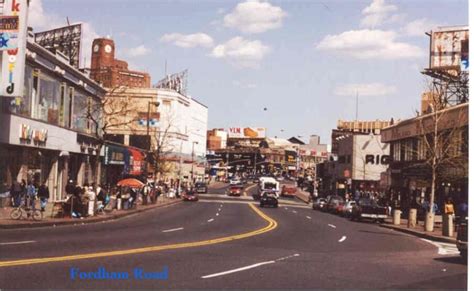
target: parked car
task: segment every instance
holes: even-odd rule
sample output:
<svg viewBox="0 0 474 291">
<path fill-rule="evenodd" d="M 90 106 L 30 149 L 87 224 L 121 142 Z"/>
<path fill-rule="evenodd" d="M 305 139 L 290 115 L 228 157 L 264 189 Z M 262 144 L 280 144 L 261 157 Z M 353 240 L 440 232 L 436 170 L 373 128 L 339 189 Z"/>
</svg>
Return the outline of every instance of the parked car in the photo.
<svg viewBox="0 0 474 291">
<path fill-rule="evenodd" d="M 241 196 L 239 195 L 243 194 L 243 187 L 240 185 L 231 185 L 227 190 L 227 195 L 230 196 Z"/>
<path fill-rule="evenodd" d="M 343 210 L 345 205 L 345 203 L 346 202 L 342 201 L 341 202 L 340 201 L 336 207 L 335 206 L 334 214 L 341 215 L 343 214 Z"/>
<path fill-rule="evenodd" d="M 325 211 L 332 213 L 336 213 L 336 209 L 339 205 L 344 203 L 344 201 L 343 197 L 336 195 L 332 195 L 327 197 L 327 203 L 324 208 L 324 212 Z"/>
<path fill-rule="evenodd" d="M 241 183 L 240 179 L 236 178 L 234 178 L 230 180 L 230 185 L 234 185 L 241 184 Z"/>
<path fill-rule="evenodd" d="M 313 206 L 312 206 L 314 210 L 322 210 L 325 206 L 327 202 L 326 198 L 318 198 L 313 202 Z"/>
<path fill-rule="evenodd" d="M 351 212 L 352 214 L 352 209 L 353 207 L 356 203 L 357 202 L 352 200 L 347 202 L 346 202 L 343 207 L 342 214 L 345 217 L 350 217 Z"/>
<path fill-rule="evenodd" d="M 183 201 L 198 201 L 199 199 L 197 193 L 191 190 L 187 190 L 189 191 L 185 191 L 182 193 L 182 197 Z"/>
<path fill-rule="evenodd" d="M 199 182 L 195 184 L 195 191 L 198 193 L 206 193 L 208 192 L 208 188 L 206 184 L 207 183 L 201 182 Z"/>
<path fill-rule="evenodd" d="M 281 196 L 286 197 L 284 196 L 294 198 L 297 190 L 295 186 L 287 185 L 283 185 L 281 189 Z"/>
<path fill-rule="evenodd" d="M 382 221 L 388 217 L 388 207 L 382 206 L 378 204 L 375 200 L 368 198 L 360 198 L 357 202 L 352 208 L 352 212 L 350 216 L 351 220 L 371 219 L 374 221 Z"/>
<path fill-rule="evenodd" d="M 456 244 L 462 258 L 466 261 L 467 261 L 468 255 L 468 220 L 466 216 L 466 219 L 461 220 L 458 224 L 457 229 L 457 233 Z"/>
<path fill-rule="evenodd" d="M 277 197 L 275 193 L 267 192 L 263 192 L 260 199 L 260 207 L 270 206 L 273 207 L 277 208 L 278 206 L 278 201 Z"/>
</svg>

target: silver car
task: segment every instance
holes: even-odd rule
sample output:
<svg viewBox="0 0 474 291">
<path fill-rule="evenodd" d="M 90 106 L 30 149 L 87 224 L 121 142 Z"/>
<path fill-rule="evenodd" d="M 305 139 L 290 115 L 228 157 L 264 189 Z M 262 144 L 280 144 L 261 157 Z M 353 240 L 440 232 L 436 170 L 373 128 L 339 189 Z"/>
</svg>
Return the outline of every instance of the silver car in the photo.
<svg viewBox="0 0 474 291">
<path fill-rule="evenodd" d="M 343 207 L 342 215 L 345 217 L 349 217 L 352 212 L 352 209 L 355 204 L 356 206 L 356 202 L 352 200 L 347 202 L 346 202 Z"/>
</svg>

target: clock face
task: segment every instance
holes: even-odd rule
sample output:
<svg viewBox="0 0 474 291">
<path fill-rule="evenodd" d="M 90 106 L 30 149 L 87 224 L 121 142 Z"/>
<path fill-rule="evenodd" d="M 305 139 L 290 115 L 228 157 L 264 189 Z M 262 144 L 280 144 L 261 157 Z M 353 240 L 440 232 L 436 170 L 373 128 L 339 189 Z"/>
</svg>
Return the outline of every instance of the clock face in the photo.
<svg viewBox="0 0 474 291">
<path fill-rule="evenodd" d="M 99 50 L 99 46 L 100 45 L 96 44 L 93 49 L 94 52 L 98 52 Z"/>
<path fill-rule="evenodd" d="M 112 47 L 110 45 L 106 45 L 105 48 L 104 47 L 106 53 L 108 53 L 112 52 Z"/>
</svg>

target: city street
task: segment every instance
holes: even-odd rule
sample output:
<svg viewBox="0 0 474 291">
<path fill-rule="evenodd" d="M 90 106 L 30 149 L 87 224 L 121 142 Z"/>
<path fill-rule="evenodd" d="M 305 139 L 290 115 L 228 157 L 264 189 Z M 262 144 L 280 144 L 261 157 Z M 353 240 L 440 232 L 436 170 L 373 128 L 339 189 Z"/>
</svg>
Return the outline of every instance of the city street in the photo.
<svg viewBox="0 0 474 291">
<path fill-rule="evenodd" d="M 7 288 L 154 288 L 352 288 L 356 286 L 360 288 L 467 288 L 467 267 L 457 254 L 439 255 L 437 247 L 418 238 L 381 228 L 371 223 L 355 223 L 340 217 L 312 210 L 308 206 L 282 205 L 278 209 L 252 207 L 238 198 L 226 198 L 225 203 L 221 202 L 225 187 L 219 184 L 217 189 L 209 188 L 210 195 L 196 203 L 183 203 L 110 222 L 96 224 L 1 231 L 0 250 L 2 256 L 0 264 L 0 288 Z M 131 277 L 123 280 L 72 279 L 71 269 L 77 269 L 81 272 L 97 272 L 101 267 L 110 272 L 128 272 Z M 168 267 L 168 278 L 163 280 L 133 278 L 134 268 L 141 268 L 146 272 L 161 272 Z M 34 258 L 43 258 L 39 262 L 28 260 Z M 257 190 L 252 186 L 249 195 Z M 224 238 L 221 243 L 212 239 Z M 89 258 L 81 259 L 80 255 L 85 255 Z"/>
</svg>

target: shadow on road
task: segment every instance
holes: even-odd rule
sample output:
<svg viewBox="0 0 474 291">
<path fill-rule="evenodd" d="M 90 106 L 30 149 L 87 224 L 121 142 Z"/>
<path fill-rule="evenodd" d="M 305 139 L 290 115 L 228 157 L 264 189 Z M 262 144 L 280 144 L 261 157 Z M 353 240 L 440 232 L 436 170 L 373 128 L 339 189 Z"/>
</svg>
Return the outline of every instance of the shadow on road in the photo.
<svg viewBox="0 0 474 291">
<path fill-rule="evenodd" d="M 444 257 L 434 258 L 435 262 L 436 261 L 453 264 L 463 265 L 467 265 L 467 261 L 465 260 L 460 256 L 451 256 L 449 257 Z"/>
<path fill-rule="evenodd" d="M 383 232 L 373 231 L 363 230 L 359 230 L 359 232 L 369 233 L 374 234 L 384 235 L 395 236 L 403 236 L 402 234 L 392 233 Z"/>
</svg>

